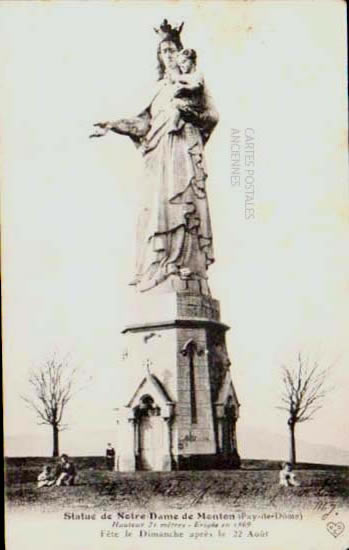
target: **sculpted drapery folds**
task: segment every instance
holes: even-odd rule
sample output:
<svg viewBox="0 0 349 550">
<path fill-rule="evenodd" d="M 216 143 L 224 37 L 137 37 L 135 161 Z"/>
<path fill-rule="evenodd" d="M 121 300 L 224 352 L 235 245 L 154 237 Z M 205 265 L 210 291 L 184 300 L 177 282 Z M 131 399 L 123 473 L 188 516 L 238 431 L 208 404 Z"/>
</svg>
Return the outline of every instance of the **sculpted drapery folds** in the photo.
<svg viewBox="0 0 349 550">
<path fill-rule="evenodd" d="M 157 31 L 160 37 L 158 52 L 159 78 L 152 101 L 142 113 L 134 118 L 105 123 L 97 123 L 98 133 L 93 135 L 100 136 L 110 130 L 130 137 L 144 157 L 144 176 L 139 186 L 140 206 L 137 231 L 136 271 L 133 283 L 140 292 L 153 290 L 178 292 L 188 290 L 202 294 L 209 294 L 207 279 L 207 268 L 214 261 L 211 224 L 206 187 L 207 175 L 204 158 L 204 146 L 218 121 L 217 113 L 207 92 L 203 79 L 195 76 L 195 66 L 191 70 L 193 75 L 182 75 L 178 62 L 179 52 L 189 52 L 187 58 L 193 59 L 193 50 L 183 50 L 180 38 L 181 27 L 171 27 L 165 20 Z"/>
</svg>

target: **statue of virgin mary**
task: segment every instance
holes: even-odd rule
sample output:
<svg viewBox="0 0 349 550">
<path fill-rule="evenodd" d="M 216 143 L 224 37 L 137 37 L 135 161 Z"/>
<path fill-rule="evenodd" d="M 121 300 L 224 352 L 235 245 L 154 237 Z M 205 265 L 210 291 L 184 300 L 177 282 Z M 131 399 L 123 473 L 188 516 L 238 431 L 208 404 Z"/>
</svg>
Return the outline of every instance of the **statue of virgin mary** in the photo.
<svg viewBox="0 0 349 550">
<path fill-rule="evenodd" d="M 202 105 L 196 112 L 183 110 L 181 124 L 174 128 L 173 115 L 180 71 L 177 62 L 178 53 L 183 49 L 180 37 L 183 24 L 174 28 L 165 20 L 157 31 L 160 39 L 157 55 L 158 59 L 159 80 L 152 101 L 141 114 L 134 118 L 94 124 L 97 129 L 94 135 L 99 137 L 110 130 L 130 137 L 139 149 L 144 159 L 144 177 L 140 185 L 141 205 L 138 219 L 135 276 L 132 283 L 139 292 L 179 292 L 188 291 L 198 294 L 210 295 L 207 279 L 207 269 L 214 260 L 211 224 L 206 186 L 207 175 L 204 156 L 204 146 L 218 121 L 217 113 L 204 86 L 201 91 Z"/>
</svg>

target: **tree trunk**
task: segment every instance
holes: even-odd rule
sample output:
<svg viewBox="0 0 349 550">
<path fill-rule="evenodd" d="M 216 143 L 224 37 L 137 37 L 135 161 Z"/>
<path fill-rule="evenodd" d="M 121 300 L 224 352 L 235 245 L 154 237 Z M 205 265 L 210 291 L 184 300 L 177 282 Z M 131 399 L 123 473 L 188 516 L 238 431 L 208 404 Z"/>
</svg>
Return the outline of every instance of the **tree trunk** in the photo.
<svg viewBox="0 0 349 550">
<path fill-rule="evenodd" d="M 296 453 L 295 432 L 295 422 L 291 420 L 288 421 L 288 422 L 290 438 L 289 457 L 289 461 L 293 466 L 296 462 Z"/>
<path fill-rule="evenodd" d="M 53 433 L 53 457 L 58 457 L 59 455 L 59 430 L 57 426 L 56 425 L 52 425 Z"/>
</svg>

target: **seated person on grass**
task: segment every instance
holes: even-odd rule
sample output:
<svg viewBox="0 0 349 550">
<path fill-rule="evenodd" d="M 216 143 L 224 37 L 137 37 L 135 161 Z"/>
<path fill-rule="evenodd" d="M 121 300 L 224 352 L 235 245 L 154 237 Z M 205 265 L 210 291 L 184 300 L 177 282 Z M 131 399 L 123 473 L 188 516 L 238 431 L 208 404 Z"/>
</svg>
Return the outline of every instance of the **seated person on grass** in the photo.
<svg viewBox="0 0 349 550">
<path fill-rule="evenodd" d="M 279 484 L 282 486 L 300 486 L 299 482 L 296 481 L 295 476 L 291 463 L 283 463 L 285 464 L 281 464 L 282 468 L 279 475 Z"/>
<path fill-rule="evenodd" d="M 62 454 L 61 457 L 60 463 L 57 468 L 56 475 L 57 475 L 56 484 L 57 486 L 68 485 L 74 485 L 76 476 L 76 470 L 73 462 L 69 458 L 66 454 Z"/>
<path fill-rule="evenodd" d="M 48 465 L 44 465 L 42 470 L 38 476 L 37 479 L 37 484 L 38 488 L 47 487 L 51 486 L 55 484 L 55 477 L 51 470 L 51 467 Z"/>
</svg>

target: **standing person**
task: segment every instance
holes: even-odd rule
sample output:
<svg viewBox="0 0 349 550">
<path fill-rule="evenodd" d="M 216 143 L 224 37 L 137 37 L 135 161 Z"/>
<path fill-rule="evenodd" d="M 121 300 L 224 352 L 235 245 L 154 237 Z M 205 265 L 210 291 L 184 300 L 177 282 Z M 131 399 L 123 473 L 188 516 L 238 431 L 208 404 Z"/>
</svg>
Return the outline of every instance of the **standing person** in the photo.
<svg viewBox="0 0 349 550">
<path fill-rule="evenodd" d="M 111 471 L 114 470 L 115 464 L 115 450 L 110 443 L 107 444 L 106 455 L 106 463 L 107 469 Z"/>
<path fill-rule="evenodd" d="M 68 485 L 70 486 L 75 484 L 76 470 L 74 464 L 65 453 L 61 455 L 60 463 L 57 469 L 57 473 L 56 486 Z"/>
</svg>

